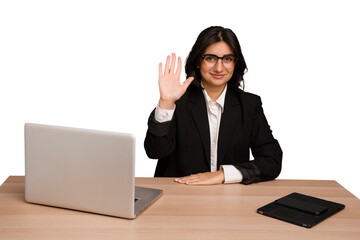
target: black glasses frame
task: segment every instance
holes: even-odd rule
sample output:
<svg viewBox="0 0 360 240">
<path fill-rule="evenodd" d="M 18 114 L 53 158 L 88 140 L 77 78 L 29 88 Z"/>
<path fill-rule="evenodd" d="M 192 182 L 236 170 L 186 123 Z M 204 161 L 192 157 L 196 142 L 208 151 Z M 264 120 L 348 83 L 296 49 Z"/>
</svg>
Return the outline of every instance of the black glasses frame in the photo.
<svg viewBox="0 0 360 240">
<path fill-rule="evenodd" d="M 224 58 L 231 56 L 235 58 L 234 61 L 235 64 L 238 60 L 238 58 L 236 58 L 233 54 L 229 54 L 225 55 L 222 57 L 220 57 L 214 54 L 204 54 L 206 55 L 202 55 L 201 57 L 204 61 L 204 59 L 206 56 L 210 56 L 215 58 L 217 59 L 216 62 L 220 59 L 223 61 Z"/>
</svg>

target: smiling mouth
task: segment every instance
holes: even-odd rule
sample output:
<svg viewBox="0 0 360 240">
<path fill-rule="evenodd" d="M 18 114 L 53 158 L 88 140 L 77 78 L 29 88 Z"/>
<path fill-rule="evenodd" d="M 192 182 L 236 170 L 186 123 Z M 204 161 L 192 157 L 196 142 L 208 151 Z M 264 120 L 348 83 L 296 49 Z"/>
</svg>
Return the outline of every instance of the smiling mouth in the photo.
<svg viewBox="0 0 360 240">
<path fill-rule="evenodd" d="M 211 74 L 214 78 L 219 79 L 223 78 L 225 75 L 224 74 L 220 75 L 222 74 Z"/>
</svg>

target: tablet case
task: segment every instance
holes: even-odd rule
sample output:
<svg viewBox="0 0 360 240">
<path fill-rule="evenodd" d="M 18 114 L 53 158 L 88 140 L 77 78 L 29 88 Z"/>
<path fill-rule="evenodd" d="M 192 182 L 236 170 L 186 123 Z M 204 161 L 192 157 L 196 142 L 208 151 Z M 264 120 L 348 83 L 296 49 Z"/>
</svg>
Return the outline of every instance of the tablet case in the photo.
<svg viewBox="0 0 360 240">
<path fill-rule="evenodd" d="M 345 205 L 309 196 L 298 193 L 292 193 L 258 209 L 257 210 L 258 213 L 281 220 L 304 227 L 310 228 L 329 217 L 345 208 Z"/>
</svg>

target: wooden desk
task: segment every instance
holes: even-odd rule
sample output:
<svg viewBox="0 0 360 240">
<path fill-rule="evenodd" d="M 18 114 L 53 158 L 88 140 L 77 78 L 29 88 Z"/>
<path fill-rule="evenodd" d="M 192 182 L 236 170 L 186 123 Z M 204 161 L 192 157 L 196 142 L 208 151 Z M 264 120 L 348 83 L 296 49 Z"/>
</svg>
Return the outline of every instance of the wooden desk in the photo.
<svg viewBox="0 0 360 240">
<path fill-rule="evenodd" d="M 164 190 L 164 195 L 140 216 L 134 220 L 129 220 L 69 210 L 26 203 L 24 199 L 24 176 L 10 176 L 0 188 L 0 239 L 127 239 L 149 239 L 153 240 L 162 239 L 227 239 L 243 239 L 247 240 L 272 239 L 299 239 L 303 240 L 312 239 L 356 239 L 360 239 L 360 200 L 334 181 L 290 180 L 278 180 L 250 185 L 246 186 L 239 184 L 208 186 L 191 186 L 179 185 L 169 178 L 136 178 L 136 185 L 141 186 L 159 188 Z M 298 192 L 345 204 L 345 209 L 311 229 L 307 229 L 257 214 L 256 209 L 276 199 L 293 192 Z"/>
</svg>

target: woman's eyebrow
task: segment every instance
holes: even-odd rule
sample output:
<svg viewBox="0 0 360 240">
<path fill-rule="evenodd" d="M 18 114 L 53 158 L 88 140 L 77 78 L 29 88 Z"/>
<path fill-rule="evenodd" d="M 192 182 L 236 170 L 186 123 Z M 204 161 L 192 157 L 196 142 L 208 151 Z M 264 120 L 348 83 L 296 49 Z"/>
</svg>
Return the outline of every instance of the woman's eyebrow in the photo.
<svg viewBox="0 0 360 240">
<path fill-rule="evenodd" d="M 220 57 L 218 55 L 211 53 L 205 53 L 202 55 L 210 55 L 217 56 Z M 222 56 L 235 55 L 232 53 L 228 53 L 230 54 L 225 54 Z"/>
</svg>

